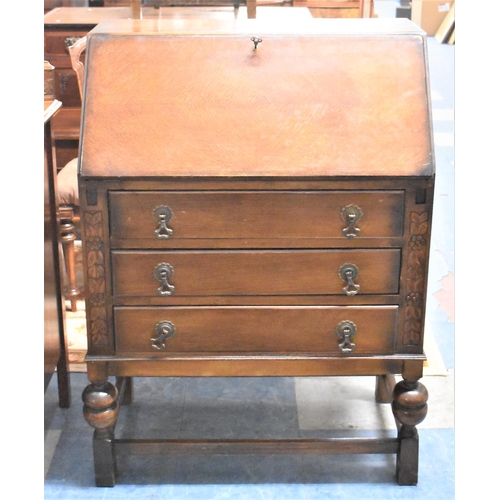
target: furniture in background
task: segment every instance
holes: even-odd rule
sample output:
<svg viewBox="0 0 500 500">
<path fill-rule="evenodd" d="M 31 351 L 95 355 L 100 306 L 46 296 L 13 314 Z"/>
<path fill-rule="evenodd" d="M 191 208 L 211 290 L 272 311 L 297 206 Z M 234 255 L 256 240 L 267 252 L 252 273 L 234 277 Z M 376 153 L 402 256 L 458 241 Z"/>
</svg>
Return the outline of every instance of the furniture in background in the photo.
<svg viewBox="0 0 500 500">
<path fill-rule="evenodd" d="M 407 20 L 311 20 L 299 24 L 253 23 L 165 21 L 160 28 L 154 21 L 105 20 L 88 35 L 87 72 L 79 179 L 87 321 L 88 353 L 86 358 L 89 383 L 83 393 L 85 419 L 95 430 L 93 443 L 96 485 L 114 486 L 119 454 L 275 453 L 396 454 L 398 484 L 418 483 L 418 424 L 426 417 L 428 393 L 421 381 L 424 359 L 423 342 L 434 181 L 434 168 L 425 33 Z M 373 376 L 376 380 L 375 401 L 392 404 L 398 437 L 303 439 L 199 440 L 115 438 L 114 431 L 121 404 L 130 403 L 133 376 L 170 377 L 321 376 Z"/>
<path fill-rule="evenodd" d="M 44 0 L 44 13 L 46 13 L 53 9 L 60 7 L 102 7 L 106 4 L 105 0 Z M 135 0 L 125 0 L 115 3 L 122 3 L 125 5 L 130 5 L 131 1 Z"/>
<path fill-rule="evenodd" d="M 373 0 L 293 0 L 293 7 L 308 7 L 313 17 L 326 18 L 371 18 L 375 16 Z"/>
<path fill-rule="evenodd" d="M 78 151 L 80 128 L 81 98 L 78 86 L 77 76 L 73 70 L 69 54 L 68 47 L 84 36 L 103 19 L 110 18 L 130 18 L 130 7 L 101 8 L 61 7 L 48 12 L 44 17 L 44 59 L 50 62 L 55 68 L 55 98 L 63 104 L 62 108 L 54 118 L 52 125 L 52 132 L 57 154 L 57 165 L 58 171 L 71 160 L 78 156 Z"/>
<path fill-rule="evenodd" d="M 60 221 L 60 232 L 68 284 L 64 292 L 65 297 L 70 303 L 70 310 L 74 313 L 77 309 L 77 301 L 83 297 L 82 292 L 77 284 L 75 242 L 78 238 L 80 218 L 77 170 L 78 166 L 78 157 L 74 157 L 57 173 L 58 185 L 58 201 Z M 84 71 L 84 63 L 81 58 L 86 46 L 86 36 L 84 36 L 68 47 L 72 68 L 75 72 L 80 97 L 83 97 Z"/>
<path fill-rule="evenodd" d="M 309 7 L 313 17 L 352 18 L 363 17 L 374 17 L 374 11 L 373 0 L 245 0 L 241 1 L 235 0 L 142 0 L 142 5 L 146 6 L 150 5 L 155 7 L 178 6 L 211 5 L 232 4 L 236 6 L 241 5 L 245 5 L 249 8 L 267 5 L 275 5 L 279 4 L 296 7 Z M 106 0 L 105 5 L 123 5 L 127 2 L 123 0 Z"/>
<path fill-rule="evenodd" d="M 64 298 L 62 292 L 62 278 L 60 256 L 59 229 L 56 198 L 57 182 L 50 128 L 52 119 L 60 109 L 61 103 L 53 98 L 50 92 L 51 88 L 50 80 L 45 84 L 44 99 L 44 391 L 46 390 L 55 370 L 57 370 L 59 405 L 63 408 L 69 408 L 71 400 L 65 325 Z M 52 67 L 46 63 L 46 71 L 52 72 Z"/>
<path fill-rule="evenodd" d="M 61 7 L 70 7 L 72 2 L 70 1 L 72 0 L 44 0 L 44 14 L 56 8 Z"/>
<path fill-rule="evenodd" d="M 170 7 L 174 6 L 181 7 L 208 6 L 233 6 L 236 10 L 245 5 L 247 11 L 248 19 L 255 19 L 257 16 L 257 6 L 293 6 L 292 0 L 211 0 L 142 0 L 142 5 L 147 6 L 152 6 L 157 9 L 163 7 Z"/>
<path fill-rule="evenodd" d="M 79 234 L 80 216 L 77 172 L 78 164 L 78 158 L 74 158 L 57 173 L 58 183 L 58 196 L 59 216 L 60 224 L 59 229 L 67 280 L 67 284 L 63 291 L 63 295 L 70 305 L 69 308 L 72 312 L 77 312 L 77 301 L 83 298 L 83 292 L 78 285 L 77 278 L 77 271 L 75 242 L 80 239 Z"/>
<path fill-rule="evenodd" d="M 134 0 L 143 7 L 153 7 L 157 9 L 163 7 L 182 7 L 215 6 L 231 6 L 236 8 L 250 4 L 263 5 L 285 5 L 292 6 L 293 2 L 292 0 L 141 0 Z M 135 1 L 133 0 L 104 0 L 104 6 L 108 7 L 125 6 L 129 6 Z"/>
</svg>

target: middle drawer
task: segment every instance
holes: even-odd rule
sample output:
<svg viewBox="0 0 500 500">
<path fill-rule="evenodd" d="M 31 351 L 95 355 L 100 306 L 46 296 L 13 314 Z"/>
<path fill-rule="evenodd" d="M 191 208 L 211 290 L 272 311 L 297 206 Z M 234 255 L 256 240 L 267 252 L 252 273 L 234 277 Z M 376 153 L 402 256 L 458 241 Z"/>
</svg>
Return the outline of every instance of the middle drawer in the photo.
<svg viewBox="0 0 500 500">
<path fill-rule="evenodd" d="M 167 297 L 258 295 L 344 295 L 397 294 L 399 290 L 400 249 L 364 249 L 360 250 L 236 251 L 171 251 L 167 252 L 145 251 L 112 251 L 113 291 L 115 297 Z"/>
</svg>

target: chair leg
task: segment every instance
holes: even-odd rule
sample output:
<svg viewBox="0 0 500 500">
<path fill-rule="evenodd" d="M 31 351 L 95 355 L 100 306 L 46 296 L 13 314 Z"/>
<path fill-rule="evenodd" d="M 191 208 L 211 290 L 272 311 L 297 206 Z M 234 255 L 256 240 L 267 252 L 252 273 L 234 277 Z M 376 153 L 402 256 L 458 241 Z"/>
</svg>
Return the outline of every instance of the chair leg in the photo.
<svg viewBox="0 0 500 500">
<path fill-rule="evenodd" d="M 64 258 L 68 281 L 68 288 L 65 292 L 65 297 L 69 300 L 71 305 L 70 310 L 75 313 L 77 309 L 77 301 L 80 296 L 80 291 L 77 286 L 76 273 L 76 267 L 75 244 L 76 236 L 74 231 L 75 229 L 71 216 L 67 215 L 61 210 L 60 217 L 61 222 L 60 231 L 61 241 L 63 249 Z"/>
</svg>

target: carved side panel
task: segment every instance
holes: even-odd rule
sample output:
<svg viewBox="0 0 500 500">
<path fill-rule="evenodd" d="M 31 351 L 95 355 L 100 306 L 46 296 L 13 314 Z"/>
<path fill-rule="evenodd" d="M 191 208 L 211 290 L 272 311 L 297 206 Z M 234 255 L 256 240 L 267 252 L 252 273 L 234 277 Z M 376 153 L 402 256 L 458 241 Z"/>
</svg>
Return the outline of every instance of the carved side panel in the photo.
<svg viewBox="0 0 500 500">
<path fill-rule="evenodd" d="M 422 332 L 423 322 L 424 300 L 427 266 L 427 251 L 429 240 L 429 234 L 430 224 L 428 212 L 417 213 L 411 211 L 410 218 L 409 239 L 408 248 L 406 282 L 406 290 L 404 314 L 403 339 L 404 345 L 420 345 L 422 341 L 423 330 Z"/>
<path fill-rule="evenodd" d="M 105 296 L 106 288 L 105 259 L 104 255 L 103 228 L 103 215 L 101 211 L 87 211 L 83 213 L 86 248 L 87 275 L 86 284 L 88 291 L 88 297 L 86 309 L 87 318 L 88 340 L 92 346 L 110 346 L 110 340 L 107 325 L 107 313 Z"/>
</svg>

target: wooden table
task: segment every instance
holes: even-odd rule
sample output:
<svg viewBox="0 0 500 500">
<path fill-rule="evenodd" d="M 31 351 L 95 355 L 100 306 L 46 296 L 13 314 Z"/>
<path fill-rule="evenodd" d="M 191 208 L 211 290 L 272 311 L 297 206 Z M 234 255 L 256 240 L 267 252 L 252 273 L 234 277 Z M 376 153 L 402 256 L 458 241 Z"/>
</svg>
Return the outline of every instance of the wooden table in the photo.
<svg viewBox="0 0 500 500">
<path fill-rule="evenodd" d="M 293 0 L 293 7 L 308 7 L 313 17 L 322 18 L 371 18 L 375 16 L 373 0 Z"/>
<path fill-rule="evenodd" d="M 56 197 L 56 171 L 53 159 L 51 133 L 51 121 L 61 107 L 61 103 L 56 100 L 44 100 L 44 107 L 44 389 L 46 389 L 56 368 L 57 374 L 60 406 L 65 408 L 69 407 L 71 398 L 70 389 L 65 328 L 64 298 L 62 292 L 62 268 L 60 256 L 59 230 Z"/>
<path fill-rule="evenodd" d="M 350 20 L 326 19 L 292 23 L 268 23 L 257 20 L 230 22 L 211 20 L 186 22 L 137 20 L 103 22 L 89 34 L 88 75 L 83 127 L 80 185 L 88 341 L 88 384 L 83 394 L 85 419 L 95 428 L 94 447 L 96 485 L 115 485 L 116 455 L 122 453 L 388 453 L 397 455 L 397 479 L 400 484 L 416 484 L 418 476 L 418 433 L 416 427 L 427 415 L 427 389 L 421 384 L 427 273 L 434 184 L 434 170 L 425 33 L 408 20 Z M 377 377 L 376 401 L 392 404 L 398 432 L 397 438 L 256 440 L 153 440 L 115 439 L 114 430 L 121 403 L 130 403 L 133 376 L 239 377 L 244 376 L 369 376 Z M 394 374 L 403 375 L 396 385 Z M 116 386 L 108 377 L 118 377 Z"/>
<path fill-rule="evenodd" d="M 57 168 L 61 169 L 66 163 L 78 155 L 78 149 L 80 130 L 81 100 L 76 75 L 72 69 L 67 46 L 84 36 L 101 21 L 108 18 L 130 18 L 130 7 L 98 8 L 70 7 L 59 7 L 48 12 L 44 17 L 44 59 L 48 61 L 54 66 L 55 98 L 62 103 L 63 107 L 52 121 L 52 132 L 57 154 Z"/>
</svg>

